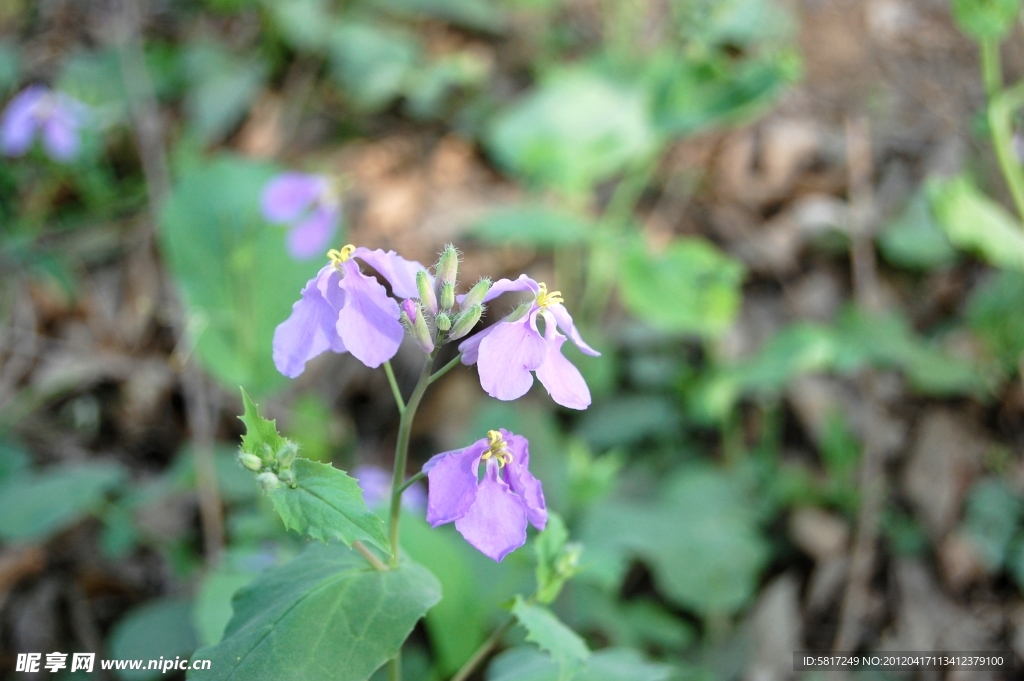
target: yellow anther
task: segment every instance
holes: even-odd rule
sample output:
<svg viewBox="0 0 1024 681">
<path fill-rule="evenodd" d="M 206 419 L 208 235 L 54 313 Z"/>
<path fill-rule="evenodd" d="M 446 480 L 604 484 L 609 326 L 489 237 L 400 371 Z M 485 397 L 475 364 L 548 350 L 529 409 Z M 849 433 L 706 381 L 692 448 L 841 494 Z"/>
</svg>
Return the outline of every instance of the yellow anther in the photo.
<svg viewBox="0 0 1024 681">
<path fill-rule="evenodd" d="M 539 283 L 539 291 L 536 297 L 536 302 L 541 308 L 545 308 L 551 305 L 564 302 L 560 291 L 547 292 L 547 287 L 545 283 Z"/>
<path fill-rule="evenodd" d="M 327 256 L 331 262 L 336 267 L 340 267 L 341 264 L 349 260 L 356 249 L 355 245 L 349 244 L 340 249 L 332 249 L 328 251 Z"/>
<path fill-rule="evenodd" d="M 498 462 L 500 469 L 514 460 L 506 442 L 499 431 L 491 430 L 487 432 L 488 442 L 488 450 L 481 455 L 482 460 L 487 460 L 493 456 Z"/>
</svg>

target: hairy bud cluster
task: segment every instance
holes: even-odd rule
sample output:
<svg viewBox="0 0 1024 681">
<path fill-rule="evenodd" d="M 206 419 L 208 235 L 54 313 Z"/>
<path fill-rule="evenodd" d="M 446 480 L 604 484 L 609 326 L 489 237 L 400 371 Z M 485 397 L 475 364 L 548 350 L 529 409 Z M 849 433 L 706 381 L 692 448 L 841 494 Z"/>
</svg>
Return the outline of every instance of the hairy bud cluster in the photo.
<svg viewBox="0 0 1024 681">
<path fill-rule="evenodd" d="M 434 270 L 435 274 L 433 282 L 427 270 L 420 270 L 416 275 L 416 284 L 419 300 L 405 299 L 400 306 L 400 319 L 406 330 L 425 353 L 433 352 L 437 345 L 460 339 L 468 335 L 479 321 L 484 311 L 483 301 L 491 285 L 491 281 L 485 278 L 476 283 L 459 303 L 457 294 L 460 253 L 450 243 L 442 252 Z"/>
<path fill-rule="evenodd" d="M 296 487 L 297 483 L 291 467 L 298 454 L 298 445 L 286 439 L 284 443 L 276 452 L 268 444 L 262 444 L 256 452 L 239 450 L 237 460 L 243 467 L 257 474 L 257 480 L 265 491 L 270 491 L 279 487 L 282 483 L 292 488 Z"/>
</svg>

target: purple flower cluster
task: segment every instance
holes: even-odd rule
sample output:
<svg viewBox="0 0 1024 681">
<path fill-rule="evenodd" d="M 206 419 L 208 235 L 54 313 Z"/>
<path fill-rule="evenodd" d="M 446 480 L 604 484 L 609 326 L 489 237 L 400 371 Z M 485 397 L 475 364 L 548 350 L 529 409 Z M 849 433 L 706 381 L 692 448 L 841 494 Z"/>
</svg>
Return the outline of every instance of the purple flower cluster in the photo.
<svg viewBox="0 0 1024 681">
<path fill-rule="evenodd" d="M 561 352 L 562 345 L 569 339 L 586 355 L 600 355 L 583 340 L 559 293 L 524 275 L 515 280 L 481 280 L 464 295 L 456 295 L 459 253 L 449 245 L 432 271 L 395 253 L 350 246 L 328 252 L 329 261 L 305 287 L 289 318 L 279 325 L 274 335 L 273 356 L 278 370 L 292 378 L 302 373 L 308 360 L 326 351 L 349 352 L 369 367 L 377 367 L 394 356 L 406 333 L 433 360 L 441 344 L 458 341 L 463 365 L 477 364 L 482 388 L 495 399 L 514 400 L 529 392 L 535 374 L 555 402 L 571 409 L 585 409 L 591 402 L 590 392 L 580 372 Z M 466 448 L 436 455 L 422 468 L 429 481 L 427 520 L 434 526 L 452 522 L 471 545 L 498 562 L 525 542 L 528 523 L 542 530 L 548 517 L 540 482 L 530 474 L 527 439 L 499 429 Z M 485 305 L 504 293 L 523 292 L 531 297 L 500 321 L 474 335 L 468 336 L 483 315 Z M 360 269 L 361 261 L 390 285 L 390 290 Z M 386 485 L 386 481 L 367 478 L 365 490 Z M 312 188 L 304 195 L 308 201 L 316 201 Z"/>
<path fill-rule="evenodd" d="M 289 253 L 297 260 L 307 260 L 324 251 L 337 230 L 341 213 L 340 200 L 329 179 L 325 176 L 289 172 L 278 175 L 268 182 L 262 193 L 261 206 L 264 217 L 271 223 L 286 224 L 290 226 L 286 241 Z"/>
<path fill-rule="evenodd" d="M 502 429 L 488 432 L 488 436 L 463 449 L 439 454 L 431 458 L 422 468 L 428 474 L 429 492 L 427 507 L 427 521 L 434 527 L 454 521 L 456 528 L 470 544 L 495 561 L 500 561 L 509 553 L 525 543 L 527 521 L 541 531 L 547 524 L 547 511 L 541 484 L 528 470 L 529 452 L 527 439 Z M 478 475 L 481 462 L 486 465 L 483 476 Z"/>
<path fill-rule="evenodd" d="M 354 258 L 359 258 L 387 280 L 395 296 L 405 298 L 416 295 L 415 272 L 424 268 L 393 253 L 356 247 L 349 245 L 339 250 L 331 250 L 328 255 L 330 260 L 304 288 L 289 317 L 276 328 L 273 341 L 273 358 L 278 371 L 292 379 L 303 373 L 306 362 L 328 350 L 338 353 L 349 352 L 368 367 L 375 368 L 395 355 L 404 335 L 398 304 L 376 279 L 362 273 Z"/>
<path fill-rule="evenodd" d="M 77 156 L 80 146 L 80 129 L 88 119 L 89 113 L 88 108 L 77 100 L 63 93 L 52 91 L 42 85 L 34 85 L 25 89 L 10 101 L 0 121 L 0 150 L 6 156 L 22 156 L 29 150 L 37 136 L 41 136 L 43 149 L 52 160 L 64 163 L 71 161 Z"/>
</svg>

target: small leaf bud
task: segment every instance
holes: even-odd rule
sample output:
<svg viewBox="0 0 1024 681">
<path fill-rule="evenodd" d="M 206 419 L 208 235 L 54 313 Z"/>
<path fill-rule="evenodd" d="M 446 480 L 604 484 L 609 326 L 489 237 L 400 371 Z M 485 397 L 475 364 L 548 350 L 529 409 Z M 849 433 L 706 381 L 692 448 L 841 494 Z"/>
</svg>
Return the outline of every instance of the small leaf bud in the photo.
<svg viewBox="0 0 1024 681">
<path fill-rule="evenodd" d="M 253 472 L 259 472 L 263 466 L 262 460 L 254 454 L 240 451 L 238 454 L 237 458 L 240 464 L 247 469 Z"/>
<path fill-rule="evenodd" d="M 276 461 L 275 453 L 267 443 L 261 443 L 259 448 L 258 455 L 265 467 L 273 465 Z"/>
<path fill-rule="evenodd" d="M 277 489 L 280 485 L 279 477 L 270 471 L 265 471 L 257 476 L 257 481 L 265 491 L 269 491 Z"/>
<path fill-rule="evenodd" d="M 291 469 L 284 469 L 279 471 L 278 476 L 281 482 L 294 489 L 297 485 L 297 482 L 294 473 Z"/>
<path fill-rule="evenodd" d="M 277 459 L 279 466 L 283 469 L 289 468 L 296 457 L 298 452 L 298 446 L 294 443 L 288 440 L 285 445 L 281 447 L 277 454 Z"/>
<path fill-rule="evenodd" d="M 438 307 L 437 298 L 428 273 L 424 270 L 419 270 L 416 276 L 416 283 L 420 298 L 422 303 L 430 313 L 436 315 L 438 311 Z"/>
<path fill-rule="evenodd" d="M 446 281 L 441 288 L 440 299 L 439 303 L 442 310 L 449 310 L 455 305 L 455 291 L 454 284 Z"/>
<path fill-rule="evenodd" d="M 456 282 L 458 270 L 459 258 L 459 252 L 450 244 L 445 247 L 438 261 L 435 274 L 437 290 L 440 291 L 445 284 L 451 284 L 453 287 Z M 442 299 L 441 307 L 445 307 Z"/>
<path fill-rule="evenodd" d="M 482 305 L 484 299 L 491 286 L 491 279 L 484 278 L 477 282 L 470 290 L 463 299 L 461 303 L 461 309 L 467 310 L 475 305 Z"/>
<path fill-rule="evenodd" d="M 456 340 L 468 334 L 480 319 L 483 311 L 482 306 L 478 304 L 462 312 L 455 318 L 448 336 L 449 340 Z"/>
<path fill-rule="evenodd" d="M 452 318 L 448 313 L 442 312 L 435 317 L 435 323 L 438 329 L 442 331 L 448 331 L 452 325 Z"/>
</svg>

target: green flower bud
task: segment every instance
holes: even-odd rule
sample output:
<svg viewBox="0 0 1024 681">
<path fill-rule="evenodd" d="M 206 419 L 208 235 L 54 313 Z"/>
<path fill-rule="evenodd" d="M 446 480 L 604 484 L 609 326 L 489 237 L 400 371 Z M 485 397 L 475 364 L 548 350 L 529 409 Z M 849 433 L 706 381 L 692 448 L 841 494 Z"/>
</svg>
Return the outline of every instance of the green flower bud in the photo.
<svg viewBox="0 0 1024 681">
<path fill-rule="evenodd" d="M 442 252 L 435 269 L 435 285 L 439 292 L 445 284 L 451 284 L 453 287 L 457 280 L 458 267 L 459 261 L 459 252 L 449 243 Z M 443 300 L 440 306 L 444 307 Z"/>
<path fill-rule="evenodd" d="M 237 456 L 237 459 L 242 466 L 253 472 L 259 472 L 263 466 L 262 460 L 254 454 L 240 451 Z"/>
<path fill-rule="evenodd" d="M 401 316 L 416 343 L 426 353 L 431 353 L 434 349 L 434 345 L 431 333 L 427 325 L 422 308 L 417 301 L 410 299 L 405 299 L 401 305 L 402 311 Z"/>
<path fill-rule="evenodd" d="M 477 282 L 470 290 L 463 299 L 460 305 L 463 310 L 467 310 L 476 305 L 482 305 L 484 299 L 492 284 L 490 279 L 484 278 Z"/>
<path fill-rule="evenodd" d="M 261 443 L 259 450 L 258 455 L 262 462 L 264 467 L 268 467 L 274 465 L 276 462 L 276 457 L 275 453 L 267 443 Z"/>
<path fill-rule="evenodd" d="M 298 452 L 298 446 L 294 443 L 288 440 L 285 445 L 281 447 L 277 454 L 277 459 L 279 466 L 283 469 L 289 468 L 296 457 Z"/>
<path fill-rule="evenodd" d="M 436 315 L 438 311 L 438 307 L 437 298 L 428 274 L 425 270 L 419 270 L 416 276 L 416 283 L 420 298 L 422 303 L 430 313 Z"/>
<path fill-rule="evenodd" d="M 440 308 L 444 310 L 449 310 L 455 305 L 455 291 L 454 284 L 450 282 L 445 282 L 441 288 L 440 299 Z"/>
<path fill-rule="evenodd" d="M 294 473 L 291 469 L 284 469 L 278 472 L 278 476 L 281 482 L 293 489 L 297 487 L 297 482 Z"/>
<path fill-rule="evenodd" d="M 452 324 L 451 316 L 448 313 L 442 312 L 435 317 L 435 323 L 438 329 L 442 331 L 447 331 L 451 328 Z"/>
<path fill-rule="evenodd" d="M 449 340 L 456 340 L 468 334 L 480 319 L 483 311 L 483 307 L 479 304 L 465 310 L 456 316 L 451 329 L 448 335 Z"/>
<path fill-rule="evenodd" d="M 257 476 L 257 481 L 265 491 L 270 491 L 276 489 L 281 485 L 278 476 L 270 471 L 265 471 Z"/>
<path fill-rule="evenodd" d="M 533 306 L 533 301 L 525 301 L 502 320 L 503 322 L 510 323 L 523 318 Z"/>
</svg>

